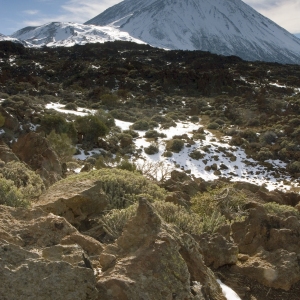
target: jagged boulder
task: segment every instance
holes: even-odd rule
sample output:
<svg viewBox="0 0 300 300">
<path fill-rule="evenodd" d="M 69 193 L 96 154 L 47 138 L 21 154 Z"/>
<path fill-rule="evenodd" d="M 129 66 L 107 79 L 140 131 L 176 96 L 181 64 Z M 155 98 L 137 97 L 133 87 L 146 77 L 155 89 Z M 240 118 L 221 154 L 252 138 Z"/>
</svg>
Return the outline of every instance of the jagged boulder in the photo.
<svg viewBox="0 0 300 300">
<path fill-rule="evenodd" d="M 12 161 L 19 161 L 18 157 L 14 154 L 5 142 L 0 139 L 0 160 L 4 161 L 6 163 Z"/>
<path fill-rule="evenodd" d="M 232 268 L 233 271 L 244 275 L 252 279 L 256 280 L 266 286 L 277 289 L 282 289 L 288 291 L 292 285 L 300 280 L 300 269 L 296 252 L 289 252 L 285 250 L 281 249 L 276 250 L 271 252 L 264 250 L 262 247 L 258 252 L 258 253 L 250 257 L 245 256 L 234 266 Z"/>
<path fill-rule="evenodd" d="M 55 299 L 59 300 L 68 299 L 83 299 L 98 299 L 98 294 L 93 268 L 97 268 L 100 254 L 103 249 L 102 244 L 92 238 L 82 235 L 69 223 L 65 219 L 55 215 L 46 213 L 40 209 L 25 209 L 0 206 L 0 298 L 5 300 L 18 299 L 28 300 L 33 299 Z M 93 263 L 87 264 L 89 255 L 94 256 Z"/>
<path fill-rule="evenodd" d="M 0 116 L 1 114 L 4 118 L 4 121 L 3 128 L 9 129 L 11 131 L 15 132 L 19 129 L 20 125 L 16 117 L 15 117 L 5 109 L 4 108 L 0 106 Z"/>
<path fill-rule="evenodd" d="M 4 300 L 19 299 L 27 300 L 34 299 L 44 300 L 51 299 L 64 300 L 83 299 L 97 299 L 98 294 L 95 285 L 95 278 L 92 270 L 87 268 L 77 267 L 63 261 L 49 261 L 44 259 L 37 254 L 26 250 L 13 244 L 0 244 L 0 278 L 1 282 L 0 289 L 0 298 Z"/>
<path fill-rule="evenodd" d="M 55 152 L 51 148 L 47 139 L 36 133 L 31 132 L 19 138 L 17 142 L 12 145 L 12 150 L 18 157 L 22 161 L 26 163 L 35 171 L 40 175 L 46 185 L 48 186 L 54 183 L 62 178 L 62 168 L 58 158 Z"/>
<path fill-rule="evenodd" d="M 146 200 L 140 199 L 137 211 L 136 216 L 130 220 L 125 227 L 122 234 L 114 244 L 106 246 L 100 257 L 100 262 L 102 267 L 102 271 L 97 279 L 97 287 L 101 295 L 101 299 L 116 299 L 120 300 L 125 299 L 155 299 L 159 300 L 172 299 L 225 299 L 219 286 L 211 270 L 205 266 L 200 252 L 198 243 L 188 234 L 183 234 L 175 228 L 164 223 L 156 213 L 151 205 Z M 200 282 L 194 284 L 191 282 Z M 197 288 L 200 284 L 201 288 Z"/>
<path fill-rule="evenodd" d="M 105 209 L 108 203 L 107 197 L 102 190 L 100 181 L 95 179 L 84 179 L 75 181 L 70 178 L 59 182 L 49 188 L 45 193 L 41 195 L 35 206 L 40 207 L 44 210 L 66 218 L 72 225 L 79 227 L 81 223 L 89 218 L 93 215 L 99 214 L 101 212 Z"/>
<path fill-rule="evenodd" d="M 196 238 L 201 246 L 201 251 L 203 255 L 206 266 L 211 266 L 215 269 L 225 265 L 232 265 L 237 263 L 238 257 L 238 249 L 237 245 L 232 242 L 233 241 L 228 240 L 222 235 L 217 233 L 212 235 L 205 233 Z"/>
<path fill-rule="evenodd" d="M 268 214 L 262 205 L 251 203 L 249 211 L 249 215 L 244 221 L 234 222 L 231 226 L 233 240 L 239 246 L 239 259 L 236 266 L 232 268 L 233 271 L 247 276 L 258 281 L 258 282 L 271 288 L 289 290 L 294 283 L 300 281 L 299 255 L 300 251 L 300 243 L 299 239 L 300 231 L 300 223 L 298 217 L 290 215 L 276 215 Z"/>
</svg>

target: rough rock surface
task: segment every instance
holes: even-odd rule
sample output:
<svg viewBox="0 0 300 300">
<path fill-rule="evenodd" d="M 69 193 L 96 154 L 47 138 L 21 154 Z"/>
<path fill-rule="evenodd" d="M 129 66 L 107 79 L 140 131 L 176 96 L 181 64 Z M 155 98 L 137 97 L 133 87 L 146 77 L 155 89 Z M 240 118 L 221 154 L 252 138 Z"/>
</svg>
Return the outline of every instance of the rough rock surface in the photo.
<svg viewBox="0 0 300 300">
<path fill-rule="evenodd" d="M 7 144 L 0 139 L 0 160 L 4 161 L 6 163 L 12 161 L 19 161 L 18 157 L 15 155 L 7 145 Z"/>
<path fill-rule="evenodd" d="M 232 269 L 252 279 L 254 279 L 266 286 L 278 289 L 289 290 L 293 284 L 300 280 L 300 270 L 297 255 L 295 252 L 289 252 L 285 250 L 281 249 L 276 250 L 271 252 L 261 249 L 258 253 L 253 256 L 249 257 L 243 257 Z"/>
<path fill-rule="evenodd" d="M 100 181 L 87 179 L 75 183 L 70 178 L 59 182 L 49 188 L 45 193 L 40 196 L 39 200 L 35 205 L 47 211 L 66 218 L 72 225 L 79 227 L 81 223 L 93 215 L 102 212 L 108 204 L 107 198 L 101 187 Z"/>
<path fill-rule="evenodd" d="M 11 131 L 15 132 L 19 129 L 20 125 L 16 117 L 15 117 L 5 109 L 4 108 L 0 106 L 0 113 L 5 119 L 4 123 L 3 128 L 11 130 Z"/>
<path fill-rule="evenodd" d="M 116 299 L 120 300 L 127 299 L 135 300 L 142 299 L 163 299 L 225 299 L 213 274 L 204 264 L 198 245 L 192 237 L 186 234 L 182 234 L 172 227 L 165 224 L 155 212 L 150 204 L 146 200 L 140 199 L 136 216 L 129 221 L 125 227 L 123 233 L 115 243 L 106 247 L 100 257 L 100 261 L 102 268 L 102 272 L 97 279 L 97 287 L 102 295 L 101 299 Z M 193 281 L 199 282 L 200 284 L 192 286 Z"/>
<path fill-rule="evenodd" d="M 232 242 L 228 240 L 223 236 L 217 233 L 213 235 L 207 234 L 203 234 L 196 239 L 201 246 L 201 251 L 203 255 L 206 266 L 211 266 L 216 269 L 224 265 L 231 265 L 236 263 L 238 259 L 238 249 L 237 245 Z"/>
<path fill-rule="evenodd" d="M 294 283 L 300 281 L 300 269 L 299 264 L 300 242 L 299 238 L 300 232 L 300 223 L 297 217 L 289 215 L 283 216 L 267 214 L 265 210 L 262 206 L 256 204 L 256 207 L 249 209 L 249 216 L 243 221 L 233 223 L 231 227 L 232 231 L 232 236 L 239 249 L 239 259 L 237 265 L 233 270 L 249 277 L 271 288 L 289 290 Z"/>
<path fill-rule="evenodd" d="M 6 300 L 19 299 L 25 300 L 38 299 L 63 299 L 98 299 L 98 292 L 95 286 L 95 278 L 93 270 L 87 266 L 82 255 L 99 255 L 102 251 L 102 245 L 92 238 L 83 236 L 70 224 L 63 218 L 51 214 L 47 214 L 40 209 L 28 209 L 30 210 L 12 208 L 0 205 L 0 299 Z"/>
<path fill-rule="evenodd" d="M 26 163 L 35 171 L 40 175 L 46 185 L 48 186 L 52 184 L 61 179 L 62 173 L 62 168 L 57 156 L 55 152 L 51 148 L 47 140 L 40 135 L 33 132 L 31 132 L 19 138 L 17 142 L 12 145 L 12 150 L 18 157 L 22 161 Z"/>
</svg>

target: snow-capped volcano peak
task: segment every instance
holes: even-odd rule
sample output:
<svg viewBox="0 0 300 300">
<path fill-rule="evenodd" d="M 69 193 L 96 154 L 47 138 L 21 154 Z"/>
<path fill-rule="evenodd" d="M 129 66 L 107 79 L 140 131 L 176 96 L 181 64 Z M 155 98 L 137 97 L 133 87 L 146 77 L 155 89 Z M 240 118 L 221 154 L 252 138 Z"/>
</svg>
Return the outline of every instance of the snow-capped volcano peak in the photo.
<svg viewBox="0 0 300 300">
<path fill-rule="evenodd" d="M 101 26 L 87 25 L 72 23 L 51 22 L 51 23 L 36 27 L 26 27 L 14 33 L 11 37 L 26 41 L 31 46 L 39 47 L 40 46 L 47 46 L 51 47 L 58 46 L 72 46 L 76 44 L 80 44 L 93 43 L 118 40 L 131 41 L 138 43 L 143 43 L 143 42 L 130 36 L 127 32 L 121 32 L 118 28 L 109 26 Z"/>
<path fill-rule="evenodd" d="M 149 0 L 125 0 L 85 23 L 104 26 L 109 25 L 117 26 L 132 36 L 154 46 L 171 49 L 202 50 L 225 55 L 236 55 L 247 60 L 257 60 L 274 61 L 286 63 L 300 63 L 300 40 L 267 18 L 262 15 L 240 0 Z"/>
</svg>

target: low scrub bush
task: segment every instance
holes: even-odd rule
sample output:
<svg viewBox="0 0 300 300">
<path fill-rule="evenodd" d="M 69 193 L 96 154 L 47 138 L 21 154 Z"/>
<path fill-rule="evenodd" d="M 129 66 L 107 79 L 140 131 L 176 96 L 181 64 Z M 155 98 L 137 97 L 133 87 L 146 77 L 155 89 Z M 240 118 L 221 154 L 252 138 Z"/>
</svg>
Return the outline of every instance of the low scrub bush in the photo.
<svg viewBox="0 0 300 300">
<path fill-rule="evenodd" d="M 243 215 L 244 211 L 244 206 L 248 197 L 241 191 L 237 190 L 229 185 L 223 185 L 225 186 L 220 186 L 215 189 L 209 190 L 207 192 L 201 193 L 196 194 L 191 200 L 192 206 L 192 210 L 202 216 L 212 216 L 216 212 L 218 212 L 226 217 L 226 219 L 232 220 Z"/>
<path fill-rule="evenodd" d="M 101 122 L 97 116 L 90 115 L 86 115 L 88 116 L 78 117 L 75 121 L 75 125 L 78 133 L 81 133 L 83 136 L 83 142 L 92 143 L 97 143 L 99 137 L 105 136 L 109 131 L 108 127 L 102 122 Z"/>
<path fill-rule="evenodd" d="M 60 134 L 55 133 L 54 129 L 47 137 L 48 142 L 49 141 L 51 148 L 55 151 L 59 158 L 61 162 L 67 162 L 72 160 L 72 156 L 76 153 L 76 148 L 72 145 L 72 141 L 68 136 L 68 135 L 64 133 Z"/>
<path fill-rule="evenodd" d="M 218 123 L 214 122 L 210 123 L 207 125 L 208 130 L 209 129 L 215 130 L 218 129 L 220 125 Z"/>
<path fill-rule="evenodd" d="M 160 138 L 166 137 L 166 135 L 162 133 L 160 133 L 155 130 L 150 130 L 146 132 L 145 135 L 146 138 L 155 138 L 162 137 Z"/>
<path fill-rule="evenodd" d="M 176 153 L 180 152 L 184 147 L 184 141 L 183 141 L 179 139 L 173 139 L 168 141 L 167 142 L 166 148 L 168 151 L 172 151 Z"/>
<path fill-rule="evenodd" d="M 42 193 L 45 188 L 44 184 L 40 176 L 28 168 L 27 168 L 25 164 L 20 162 L 13 161 L 5 164 L 0 170 L 0 176 L 6 180 L 10 181 L 9 186 L 11 182 L 21 195 L 21 202 L 24 201 L 31 200 L 38 197 Z M 14 188 L 11 189 L 14 191 Z"/>
<path fill-rule="evenodd" d="M 17 188 L 12 180 L 6 180 L 5 178 L 1 177 L 0 178 L 0 204 L 15 207 L 27 207 L 30 203 L 26 200 L 25 200 L 22 194 Z"/>
<path fill-rule="evenodd" d="M 263 205 L 267 212 L 268 213 L 278 215 L 292 215 L 297 217 L 300 218 L 300 214 L 298 210 L 295 208 L 291 206 L 279 204 L 274 202 L 268 202 L 270 203 L 266 203 Z"/>
<path fill-rule="evenodd" d="M 155 143 L 151 143 L 148 147 L 144 148 L 145 153 L 149 155 L 153 155 L 159 152 L 159 148 L 158 147 Z"/>
<path fill-rule="evenodd" d="M 70 103 L 66 104 L 64 108 L 67 110 L 70 110 L 77 111 L 77 105 L 74 103 Z"/>
<path fill-rule="evenodd" d="M 139 120 L 137 121 L 131 125 L 131 129 L 134 130 L 147 131 L 149 128 L 150 127 L 148 121 L 144 120 Z"/>
<path fill-rule="evenodd" d="M 199 160 L 204 158 L 205 154 L 204 154 L 197 150 L 193 150 L 195 151 L 192 151 L 189 155 L 192 159 Z"/>
<path fill-rule="evenodd" d="M 167 223 L 172 224 L 176 226 L 181 230 L 186 233 L 198 235 L 204 232 L 208 232 L 211 233 L 215 232 L 217 228 L 226 223 L 226 219 L 219 212 L 215 212 L 210 216 L 205 216 L 203 217 L 193 212 L 188 211 L 185 207 L 173 204 L 174 203 L 159 201 L 155 201 L 157 202 L 152 203 L 154 209 L 161 218 Z M 125 225 L 128 221 L 130 219 L 136 215 L 137 203 L 125 209 L 119 210 L 113 210 L 109 212 L 109 213 L 102 217 L 102 221 L 109 230 L 109 231 L 116 240 L 121 234 Z"/>
<path fill-rule="evenodd" d="M 256 156 L 258 160 L 263 161 L 268 160 L 273 158 L 273 154 L 268 148 L 264 147 L 262 148 L 261 148 L 259 152 L 257 154 L 257 156 Z"/>
<path fill-rule="evenodd" d="M 152 202 L 156 200 L 164 199 L 166 195 L 166 191 L 150 181 L 137 172 L 132 172 L 125 170 L 105 168 L 71 176 L 58 183 L 61 184 L 65 181 L 71 181 L 78 185 L 81 181 L 89 179 L 99 181 L 102 189 L 107 195 L 109 203 L 108 209 L 120 209 L 125 208 L 133 204 L 141 197 L 143 197 L 149 201 Z"/>
<path fill-rule="evenodd" d="M 128 134 L 132 136 L 132 138 L 138 138 L 139 137 L 139 133 L 133 130 L 124 130 L 123 133 Z"/>
<path fill-rule="evenodd" d="M 299 161 L 295 161 L 291 163 L 287 166 L 288 171 L 293 174 L 298 173 L 300 173 L 300 163 Z"/>
<path fill-rule="evenodd" d="M 264 132 L 264 133 L 260 135 L 260 141 L 264 144 L 271 144 L 275 142 L 277 138 L 277 134 L 276 136 L 275 132 L 271 131 L 268 131 Z"/>
</svg>

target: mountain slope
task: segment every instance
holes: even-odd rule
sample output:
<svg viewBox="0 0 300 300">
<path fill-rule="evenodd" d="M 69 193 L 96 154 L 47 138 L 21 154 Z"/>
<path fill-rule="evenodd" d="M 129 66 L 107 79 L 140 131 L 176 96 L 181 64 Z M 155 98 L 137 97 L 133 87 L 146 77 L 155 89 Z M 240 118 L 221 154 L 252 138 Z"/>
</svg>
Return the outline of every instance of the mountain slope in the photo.
<svg viewBox="0 0 300 300">
<path fill-rule="evenodd" d="M 247 60 L 255 60 L 272 61 L 284 63 L 300 63 L 300 40 L 267 18 L 260 14 L 240 0 L 165 0 L 140 1 L 126 0 L 108 9 L 85 24 L 111 25 L 121 28 L 124 31 L 128 32 L 131 36 L 157 47 L 172 49 L 197 50 L 202 50 L 224 55 L 236 55 Z"/>
<path fill-rule="evenodd" d="M 0 41 L 8 41 L 17 42 L 21 42 L 15 38 L 10 37 L 2 34 L 0 32 Z"/>
<path fill-rule="evenodd" d="M 103 27 L 91 25 L 85 25 L 73 23 L 67 23 L 54 22 L 36 27 L 26 27 L 14 33 L 11 37 L 26 41 L 31 46 L 47 46 L 51 47 L 56 46 L 72 46 L 76 44 L 96 43 L 98 42 L 102 43 L 108 41 L 120 40 L 131 41 L 138 43 L 143 43 L 143 42 L 129 36 L 128 32 L 121 32 L 118 28 L 105 26 Z"/>
</svg>

